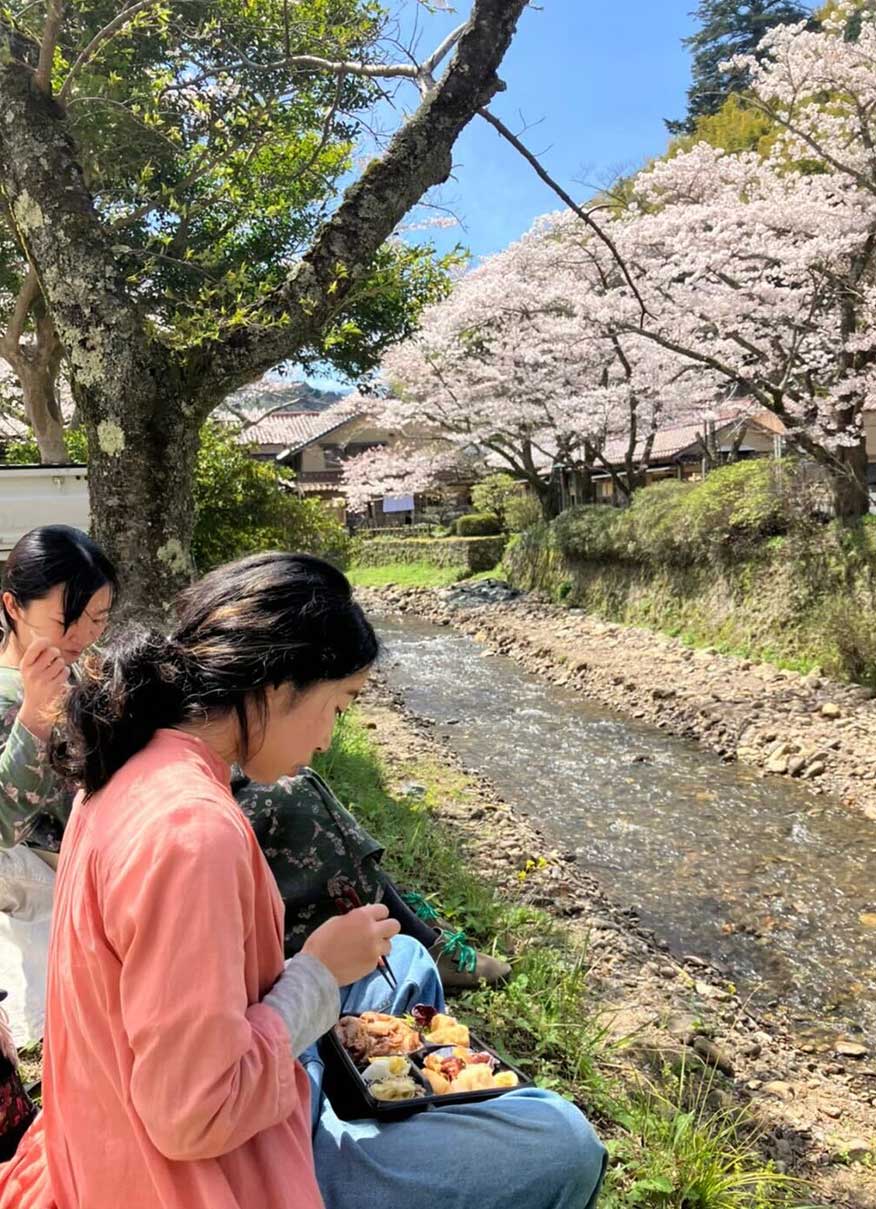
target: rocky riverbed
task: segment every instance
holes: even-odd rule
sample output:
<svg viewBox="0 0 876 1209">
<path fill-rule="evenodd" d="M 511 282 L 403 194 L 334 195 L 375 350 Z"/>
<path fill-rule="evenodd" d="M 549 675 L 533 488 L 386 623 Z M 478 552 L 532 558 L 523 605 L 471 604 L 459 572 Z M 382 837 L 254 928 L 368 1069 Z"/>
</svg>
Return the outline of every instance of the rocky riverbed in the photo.
<svg viewBox="0 0 876 1209">
<path fill-rule="evenodd" d="M 696 1064 L 714 1072 L 711 1094 L 717 1107 L 747 1107 L 762 1136 L 762 1147 L 782 1170 L 811 1182 L 812 1196 L 801 1194 L 800 1203 L 849 1209 L 876 1209 L 876 1172 L 871 1165 L 876 1134 L 876 1058 L 860 1046 L 824 1052 L 802 1041 L 780 1016 L 759 1017 L 717 970 L 692 955 L 673 958 L 659 938 L 640 925 L 635 910 L 603 892 L 596 880 L 576 866 L 574 855 L 553 848 L 532 820 L 510 809 L 486 780 L 469 771 L 470 801 L 440 805 L 439 816 L 460 839 L 469 860 L 508 895 L 544 908 L 587 938 L 594 1001 L 585 1008 L 599 1013 L 611 1036 L 624 1042 L 616 1056 L 628 1079 L 646 1079 L 656 1064 Z M 399 777 L 398 790 L 410 792 L 410 771 L 425 754 L 452 766 L 459 762 L 427 724 L 405 712 L 401 698 L 383 687 L 370 697 L 364 712 L 388 769 Z M 393 607 L 400 607 L 408 598 L 393 599 Z M 422 599 L 418 608 L 437 607 Z"/>
<path fill-rule="evenodd" d="M 650 631 L 603 622 L 575 609 L 566 609 L 518 593 L 498 581 L 481 581 L 444 590 L 386 588 L 360 591 L 359 597 L 367 609 L 389 615 L 413 615 L 440 625 L 454 625 L 495 652 L 515 659 L 528 671 L 575 690 L 587 698 L 682 737 L 692 738 L 729 760 L 739 760 L 770 776 L 798 778 L 815 794 L 829 792 L 848 806 L 876 821 L 876 703 L 872 689 L 833 682 L 816 672 L 806 675 L 718 653 L 713 649 L 693 650 L 679 640 Z M 876 930 L 876 898 L 871 923 Z"/>
</svg>

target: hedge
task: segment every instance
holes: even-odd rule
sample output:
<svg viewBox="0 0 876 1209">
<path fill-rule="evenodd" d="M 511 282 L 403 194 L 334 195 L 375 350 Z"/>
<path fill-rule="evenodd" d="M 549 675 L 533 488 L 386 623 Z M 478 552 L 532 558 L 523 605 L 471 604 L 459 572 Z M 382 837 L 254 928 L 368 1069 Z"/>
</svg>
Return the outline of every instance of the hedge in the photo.
<svg viewBox="0 0 876 1209">
<path fill-rule="evenodd" d="M 503 531 L 498 516 L 492 513 L 471 513 L 458 518 L 455 523 L 455 532 L 460 537 L 466 538 L 498 535 Z"/>
<path fill-rule="evenodd" d="M 373 529 L 363 528 L 357 530 L 355 535 L 357 539 L 366 540 L 383 540 L 389 538 L 400 538 L 429 537 L 438 526 L 431 523 L 419 523 L 406 526 L 387 526 Z"/>
<path fill-rule="evenodd" d="M 395 563 L 409 563 L 422 562 L 441 567 L 457 567 L 471 573 L 493 569 L 501 559 L 507 540 L 505 536 L 433 539 L 399 539 L 373 540 L 362 543 L 356 553 L 355 562 L 361 566 L 377 566 Z"/>
<path fill-rule="evenodd" d="M 573 559 L 600 562 L 607 560 L 655 567 L 699 565 L 704 562 L 723 564 L 737 557 L 743 557 L 768 538 L 787 533 L 794 523 L 795 510 L 805 497 L 797 464 L 757 458 L 714 470 L 704 480 L 684 482 L 669 480 L 635 492 L 631 506 L 625 509 L 594 505 L 570 509 L 552 522 L 551 538 L 562 555 Z"/>
</svg>

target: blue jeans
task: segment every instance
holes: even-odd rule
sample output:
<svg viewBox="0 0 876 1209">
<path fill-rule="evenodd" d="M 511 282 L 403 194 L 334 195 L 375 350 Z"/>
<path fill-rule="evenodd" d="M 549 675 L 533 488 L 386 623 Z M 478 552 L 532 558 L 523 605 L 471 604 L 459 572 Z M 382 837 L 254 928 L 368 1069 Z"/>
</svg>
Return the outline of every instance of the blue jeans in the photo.
<svg viewBox="0 0 876 1209">
<path fill-rule="evenodd" d="M 445 1209 L 593 1209 L 604 1170 L 607 1154 L 581 1111 L 555 1094 L 532 1088 L 520 1089 L 481 1103 L 440 1107 L 394 1122 L 379 1123 L 371 1119 L 350 1122 L 340 1121 L 321 1092 L 322 1065 L 314 1046 L 301 1057 L 311 1079 L 314 1151 L 317 1176 L 327 1209 L 428 1209 L 429 1204 Z M 342 1015 L 374 1010 L 403 1014 L 420 1001 L 445 1009 L 438 971 L 423 946 L 408 936 L 394 939 L 390 961 L 399 985 L 393 993 L 378 973 L 342 990 Z"/>
</svg>

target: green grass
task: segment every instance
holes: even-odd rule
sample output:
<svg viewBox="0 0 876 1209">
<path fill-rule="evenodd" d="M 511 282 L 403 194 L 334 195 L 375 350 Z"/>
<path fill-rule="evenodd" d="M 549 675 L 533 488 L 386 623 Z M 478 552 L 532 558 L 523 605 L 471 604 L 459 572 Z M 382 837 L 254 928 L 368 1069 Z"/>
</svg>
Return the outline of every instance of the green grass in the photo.
<svg viewBox="0 0 876 1209">
<path fill-rule="evenodd" d="M 493 576 L 498 572 L 482 572 L 469 576 L 463 567 L 437 567 L 424 562 L 395 563 L 378 566 L 352 566 L 346 574 L 355 587 L 376 588 L 388 586 L 433 588 L 448 587 L 462 580 L 473 581 Z"/>
<path fill-rule="evenodd" d="M 493 886 L 465 860 L 457 840 L 435 816 L 439 802 L 471 800 L 472 786 L 464 774 L 424 757 L 391 769 L 392 781 L 410 779 L 427 788 L 421 799 L 392 792 L 389 775 L 362 720 L 354 713 L 339 726 L 331 751 L 319 760 L 319 769 L 366 827 L 387 847 L 386 867 L 405 886 L 434 897 L 443 914 L 465 929 L 479 947 L 508 956 L 515 972 L 506 988 L 477 990 L 456 1000 L 456 1010 L 538 1082 L 581 1105 L 605 1139 L 613 1156 L 599 1209 L 764 1209 L 802 1205 L 798 1185 L 772 1170 L 759 1154 L 754 1124 L 738 1111 L 715 1106 L 721 1075 L 667 1067 L 633 1079 L 621 1045 L 608 1042 L 606 1028 L 589 986 L 587 945 L 544 911 L 514 903 L 515 877 L 507 887 Z"/>
</svg>

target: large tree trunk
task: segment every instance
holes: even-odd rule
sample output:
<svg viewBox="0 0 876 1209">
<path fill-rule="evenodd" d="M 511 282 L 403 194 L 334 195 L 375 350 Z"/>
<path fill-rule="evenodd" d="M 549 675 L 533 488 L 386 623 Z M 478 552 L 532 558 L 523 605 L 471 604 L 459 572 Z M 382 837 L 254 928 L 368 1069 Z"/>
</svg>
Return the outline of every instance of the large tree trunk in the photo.
<svg viewBox="0 0 876 1209">
<path fill-rule="evenodd" d="M 174 394 L 170 382 L 166 395 L 156 400 L 148 385 L 134 406 L 128 409 L 124 426 L 95 418 L 101 415 L 100 400 L 89 400 L 85 392 L 76 392 L 89 443 L 89 483 L 93 534 L 120 570 L 124 587 L 121 614 L 161 622 L 167 618 L 169 607 L 179 587 L 191 578 L 190 548 L 194 521 L 192 487 L 199 444 L 199 430 L 190 423 L 191 406 Z"/>
<path fill-rule="evenodd" d="M 834 455 L 834 461 L 839 464 L 831 474 L 831 483 L 835 513 L 838 518 L 848 520 L 860 518 L 869 512 L 870 502 L 867 480 L 867 471 L 868 459 L 865 441 L 861 440 L 856 446 L 839 448 Z"/>
</svg>

